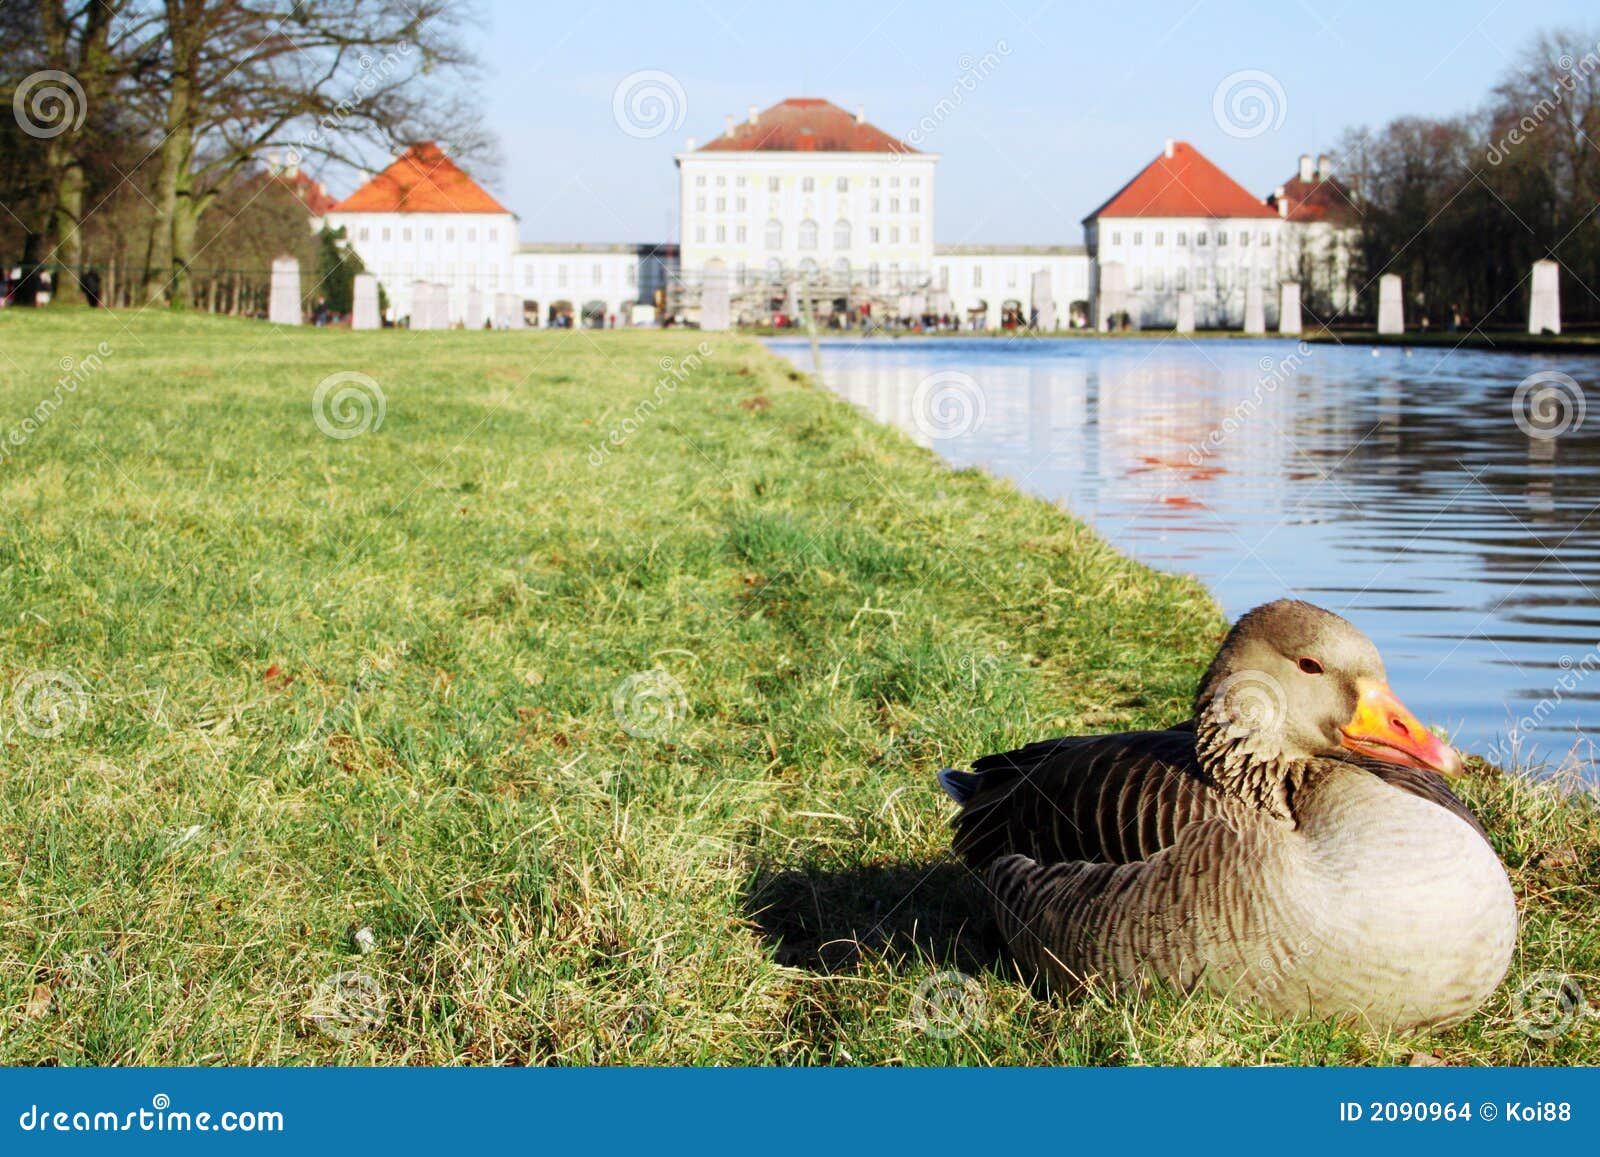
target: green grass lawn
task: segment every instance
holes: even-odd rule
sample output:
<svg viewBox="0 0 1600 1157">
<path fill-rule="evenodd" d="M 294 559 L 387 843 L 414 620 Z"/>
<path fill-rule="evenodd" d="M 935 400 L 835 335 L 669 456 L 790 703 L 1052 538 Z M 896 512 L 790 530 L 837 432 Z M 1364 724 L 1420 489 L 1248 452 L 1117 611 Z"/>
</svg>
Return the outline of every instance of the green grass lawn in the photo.
<svg viewBox="0 0 1600 1157">
<path fill-rule="evenodd" d="M 0 324 L 0 1059 L 9 1064 L 604 1063 L 1391 1063 L 1434 1052 L 1454 1064 L 1600 1061 L 1600 1020 L 1539 1040 L 1516 1024 L 1515 989 L 1538 971 L 1566 973 L 1600 997 L 1600 811 L 1551 787 L 1483 775 L 1466 786 L 1512 872 L 1526 925 L 1511 978 L 1471 1023 L 1435 1036 L 1392 1040 L 1327 1024 L 1278 1025 L 1211 999 L 1092 992 L 1071 1004 L 1038 1000 L 993 950 L 977 884 L 947 857 L 949 807 L 933 780 L 936 769 L 1050 734 L 1164 723 L 1180 717 L 1224 624 L 1203 589 L 1127 561 L 1067 514 L 978 472 L 958 472 L 810 385 L 746 337 L 689 333 L 376 333 L 286 331 L 244 321 L 5 310 Z M 381 423 L 338 391 L 371 389 L 383 392 Z"/>
</svg>

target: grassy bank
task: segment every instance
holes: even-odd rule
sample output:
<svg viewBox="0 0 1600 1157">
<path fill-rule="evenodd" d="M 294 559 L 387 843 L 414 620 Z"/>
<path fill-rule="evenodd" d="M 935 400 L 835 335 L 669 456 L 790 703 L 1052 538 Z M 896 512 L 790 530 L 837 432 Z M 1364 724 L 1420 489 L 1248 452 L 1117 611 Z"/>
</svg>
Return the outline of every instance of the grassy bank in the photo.
<svg viewBox="0 0 1600 1157">
<path fill-rule="evenodd" d="M 1048 734 L 1159 723 L 1179 717 L 1223 624 L 1204 591 L 1121 558 L 1070 517 L 978 472 L 958 472 L 811 387 L 745 337 L 691 333 L 520 334 L 281 331 L 243 321 L 0 312 L 0 864 L 0 1059 L 8 1063 L 1367 1063 L 1434 1051 L 1455 1064 L 1600 1060 L 1600 1022 L 1540 1041 L 1518 1027 L 1511 993 L 1531 973 L 1555 969 L 1600 994 L 1596 900 L 1600 815 L 1546 787 L 1482 777 L 1467 786 L 1512 870 L 1527 924 L 1511 980 L 1470 1024 L 1418 1042 L 1317 1024 L 1281 1026 L 1201 997 L 1038 1002 L 984 937 L 979 888 L 946 858 L 948 807 L 933 785 L 935 769 Z"/>
</svg>

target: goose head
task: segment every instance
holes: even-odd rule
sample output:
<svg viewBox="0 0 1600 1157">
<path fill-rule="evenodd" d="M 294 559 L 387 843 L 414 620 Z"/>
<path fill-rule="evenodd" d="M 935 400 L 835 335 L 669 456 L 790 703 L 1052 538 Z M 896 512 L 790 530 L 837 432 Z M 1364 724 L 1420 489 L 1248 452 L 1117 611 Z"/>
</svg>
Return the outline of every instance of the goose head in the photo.
<svg viewBox="0 0 1600 1157">
<path fill-rule="evenodd" d="M 1248 611 L 1232 628 L 1198 688 L 1194 714 L 1199 762 L 1221 789 L 1233 791 L 1288 819 L 1288 796 L 1303 769 L 1314 760 L 1354 753 L 1391 763 L 1453 775 L 1461 774 L 1462 762 L 1456 751 L 1427 730 L 1390 690 L 1381 657 L 1372 641 L 1344 618 L 1299 600 L 1279 600 Z"/>
</svg>

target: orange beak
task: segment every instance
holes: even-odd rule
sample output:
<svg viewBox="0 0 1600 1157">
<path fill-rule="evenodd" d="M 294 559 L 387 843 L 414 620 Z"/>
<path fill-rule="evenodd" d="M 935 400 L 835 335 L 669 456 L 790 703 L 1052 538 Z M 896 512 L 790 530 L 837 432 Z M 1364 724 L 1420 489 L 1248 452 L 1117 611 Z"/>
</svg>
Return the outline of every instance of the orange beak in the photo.
<svg viewBox="0 0 1600 1157">
<path fill-rule="evenodd" d="M 1342 746 L 1357 753 L 1395 764 L 1431 770 L 1447 776 L 1460 776 L 1463 771 L 1463 762 L 1455 749 L 1435 736 L 1420 723 L 1385 684 L 1358 684 L 1359 696 L 1357 708 L 1350 722 L 1341 728 Z"/>
</svg>

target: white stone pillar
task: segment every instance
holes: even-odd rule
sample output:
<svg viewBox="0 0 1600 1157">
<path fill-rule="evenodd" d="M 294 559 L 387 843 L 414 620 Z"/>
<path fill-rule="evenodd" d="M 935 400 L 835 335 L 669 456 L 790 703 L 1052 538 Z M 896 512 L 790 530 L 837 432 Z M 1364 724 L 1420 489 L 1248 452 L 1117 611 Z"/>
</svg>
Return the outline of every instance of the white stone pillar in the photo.
<svg viewBox="0 0 1600 1157">
<path fill-rule="evenodd" d="M 1400 334 L 1404 333 L 1402 294 L 1402 282 L 1400 276 L 1395 274 L 1383 274 L 1379 281 L 1379 304 L 1377 326 L 1377 331 L 1379 335 Z"/>
<path fill-rule="evenodd" d="M 1528 328 L 1529 334 L 1537 335 L 1546 332 L 1559 335 L 1561 331 L 1559 296 L 1559 265 L 1553 260 L 1541 260 L 1533 263 Z"/>
<path fill-rule="evenodd" d="M 1285 335 L 1300 335 L 1303 331 L 1301 288 L 1298 282 L 1286 281 L 1280 284 L 1280 299 L 1279 332 Z"/>
<path fill-rule="evenodd" d="M 1177 320 L 1175 328 L 1177 333 L 1192 333 L 1196 331 L 1195 314 L 1195 297 L 1192 291 L 1180 291 L 1177 295 Z"/>
<path fill-rule="evenodd" d="M 1040 331 L 1054 331 L 1057 327 L 1056 310 L 1054 302 L 1051 274 L 1047 269 L 1032 274 L 1031 293 L 1031 305 L 1032 321 Z"/>
<path fill-rule="evenodd" d="M 1244 313 L 1243 332 L 1248 335 L 1260 335 L 1266 333 L 1266 327 L 1264 309 L 1264 290 L 1259 284 L 1253 282 L 1246 287 Z"/>
<path fill-rule="evenodd" d="M 271 272 L 269 306 L 269 321 L 275 324 L 290 325 L 301 325 L 303 320 L 299 262 L 294 257 L 279 257 L 272 262 Z"/>
<path fill-rule="evenodd" d="M 508 329 L 519 330 L 526 327 L 520 296 L 514 293 L 497 293 L 495 297 L 495 315 L 494 324 L 497 329 Z"/>
<path fill-rule="evenodd" d="M 724 268 L 714 267 L 704 271 L 702 277 L 701 314 L 701 330 L 725 331 L 731 327 L 731 295 L 728 271 Z M 788 297 L 792 317 L 798 312 L 797 287 L 791 282 Z"/>
<path fill-rule="evenodd" d="M 351 326 L 352 330 L 375 330 L 381 328 L 378 298 L 378 285 L 376 277 L 368 272 L 355 275 L 353 292 Z"/>
<path fill-rule="evenodd" d="M 1094 324 L 1096 329 L 1104 332 L 1109 331 L 1113 317 L 1127 310 L 1124 267 L 1119 261 L 1099 264 L 1097 289 L 1094 302 Z"/>
<path fill-rule="evenodd" d="M 448 289 L 442 285 L 419 281 L 413 285 L 412 302 L 411 328 L 415 330 L 440 330 L 449 328 L 448 303 Z"/>
</svg>

